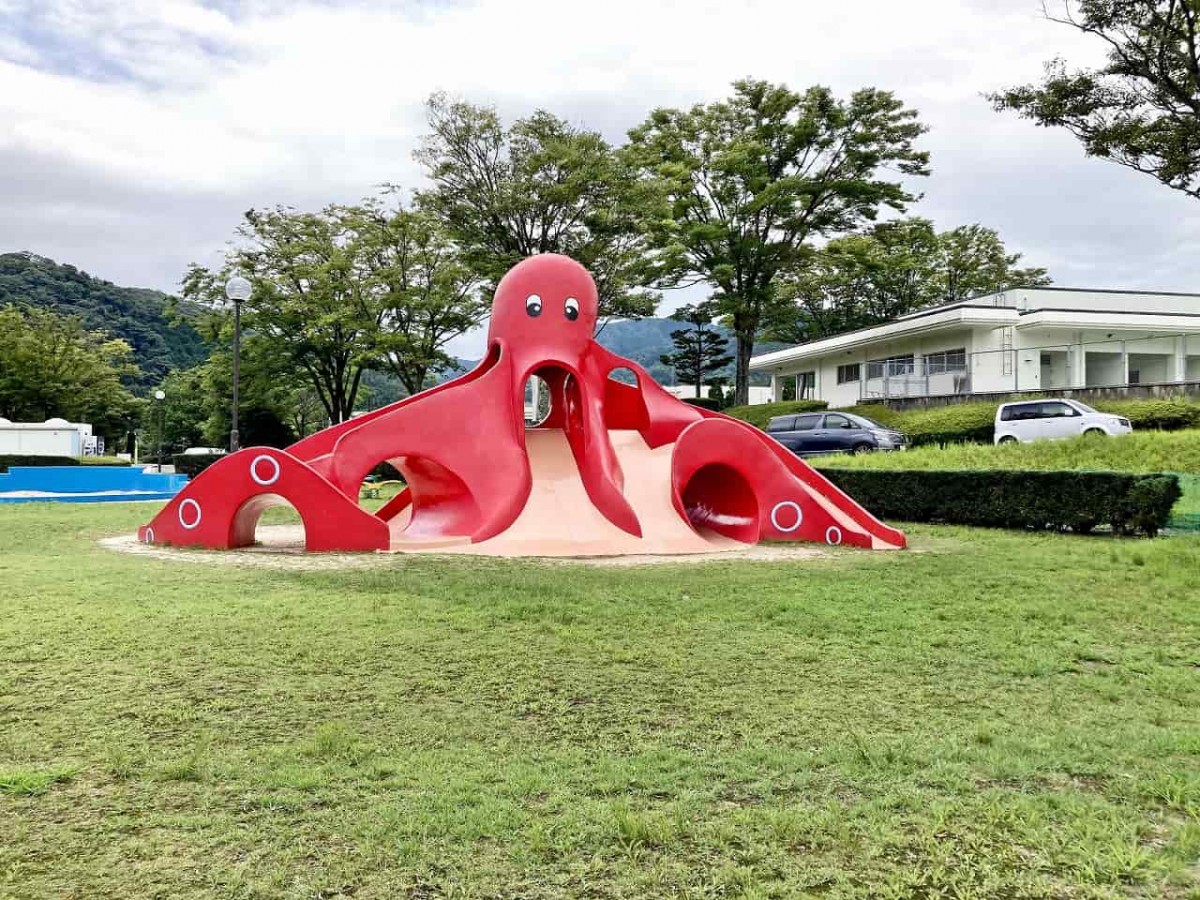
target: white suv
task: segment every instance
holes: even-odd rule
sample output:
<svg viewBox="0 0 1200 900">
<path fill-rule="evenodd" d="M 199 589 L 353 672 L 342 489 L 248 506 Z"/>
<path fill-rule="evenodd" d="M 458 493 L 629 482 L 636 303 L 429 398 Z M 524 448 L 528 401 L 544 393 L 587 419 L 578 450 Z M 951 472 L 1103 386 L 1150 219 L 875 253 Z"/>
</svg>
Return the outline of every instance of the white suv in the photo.
<svg viewBox="0 0 1200 900">
<path fill-rule="evenodd" d="M 1038 440 L 1068 438 L 1085 434 L 1116 436 L 1130 433 L 1132 429 L 1129 419 L 1100 412 L 1077 400 L 1063 399 L 1006 403 L 999 406 L 995 419 L 995 443 L 1033 442 Z"/>
</svg>

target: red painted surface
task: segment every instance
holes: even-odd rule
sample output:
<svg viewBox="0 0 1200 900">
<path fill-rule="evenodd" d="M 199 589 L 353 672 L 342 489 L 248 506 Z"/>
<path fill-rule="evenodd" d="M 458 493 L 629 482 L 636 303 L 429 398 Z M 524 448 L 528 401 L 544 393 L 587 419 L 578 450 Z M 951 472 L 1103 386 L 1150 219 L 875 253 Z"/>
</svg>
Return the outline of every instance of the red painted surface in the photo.
<svg viewBox="0 0 1200 900">
<path fill-rule="evenodd" d="M 691 528 L 747 543 L 763 540 L 802 540 L 870 547 L 904 547 L 904 535 L 878 521 L 804 462 L 748 424 L 685 404 L 658 386 L 641 367 L 608 351 L 593 339 L 597 313 L 596 289 L 586 269 L 564 256 L 542 255 L 518 263 L 499 284 L 493 303 L 486 358 L 471 373 L 304 439 L 285 451 L 250 447 L 224 458 L 197 477 L 138 534 L 149 543 L 229 548 L 252 544 L 257 520 L 266 507 L 290 502 L 303 518 L 308 550 L 385 550 L 394 545 L 481 543 L 504 533 L 521 515 L 533 490 L 524 419 L 524 385 L 534 373 L 546 383 L 551 399 L 550 415 L 537 428 L 562 430 L 588 499 L 605 519 L 626 535 L 644 539 L 643 525 L 626 497 L 626 480 L 609 431 L 637 431 L 650 449 L 672 445 L 670 483 L 661 484 L 662 497 Z M 359 508 L 358 495 L 364 476 L 385 460 L 403 472 L 408 488 L 373 515 Z M 609 377 L 617 368 L 632 371 L 636 386 Z"/>
</svg>

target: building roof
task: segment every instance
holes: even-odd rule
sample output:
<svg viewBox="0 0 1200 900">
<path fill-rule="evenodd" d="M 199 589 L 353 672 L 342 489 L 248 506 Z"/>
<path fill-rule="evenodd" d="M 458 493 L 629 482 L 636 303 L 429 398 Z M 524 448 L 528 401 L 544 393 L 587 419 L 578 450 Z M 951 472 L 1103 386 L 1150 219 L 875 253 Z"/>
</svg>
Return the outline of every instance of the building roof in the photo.
<svg viewBox="0 0 1200 900">
<path fill-rule="evenodd" d="M 757 370 L 772 369 L 782 364 L 817 358 L 882 342 L 957 327 L 1069 327 L 1078 328 L 1117 327 L 1140 330 L 1200 331 L 1200 294 L 1189 293 L 1078 289 L 1055 287 L 1018 288 L 916 311 L 883 323 L 754 357 L 750 360 L 750 369 Z M 1155 297 L 1161 301 L 1157 306 L 1151 302 Z"/>
</svg>

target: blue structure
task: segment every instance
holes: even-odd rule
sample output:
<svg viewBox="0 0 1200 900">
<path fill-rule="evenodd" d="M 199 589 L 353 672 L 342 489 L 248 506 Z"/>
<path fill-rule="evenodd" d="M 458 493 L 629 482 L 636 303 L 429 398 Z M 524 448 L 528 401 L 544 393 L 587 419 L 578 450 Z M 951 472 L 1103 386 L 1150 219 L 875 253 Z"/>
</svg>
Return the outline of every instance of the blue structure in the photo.
<svg viewBox="0 0 1200 900">
<path fill-rule="evenodd" d="M 86 466 L 11 467 L 7 473 L 0 473 L 0 503 L 158 501 L 171 500 L 188 482 L 187 475 L 150 473 L 144 472 L 141 467 L 103 466 Z"/>
</svg>

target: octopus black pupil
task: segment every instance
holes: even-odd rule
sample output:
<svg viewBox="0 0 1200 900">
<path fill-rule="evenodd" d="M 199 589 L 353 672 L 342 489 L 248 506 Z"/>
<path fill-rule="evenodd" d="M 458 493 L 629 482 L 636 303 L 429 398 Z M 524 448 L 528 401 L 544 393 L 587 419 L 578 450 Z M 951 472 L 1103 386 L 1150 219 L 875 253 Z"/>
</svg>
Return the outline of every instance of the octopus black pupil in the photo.
<svg viewBox="0 0 1200 900">
<path fill-rule="evenodd" d="M 567 306 L 565 312 L 567 318 L 573 321 L 577 319 L 578 315 L 578 308 L 573 306 Z"/>
<path fill-rule="evenodd" d="M 527 313 L 533 317 L 539 316 L 542 310 L 540 302 L 532 300 L 527 302 Z"/>
</svg>

